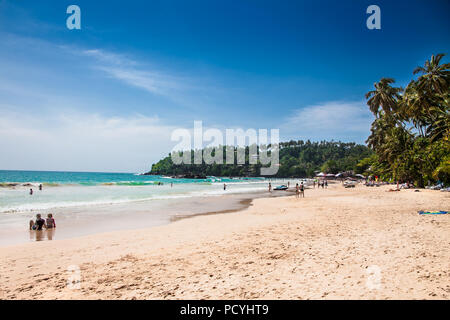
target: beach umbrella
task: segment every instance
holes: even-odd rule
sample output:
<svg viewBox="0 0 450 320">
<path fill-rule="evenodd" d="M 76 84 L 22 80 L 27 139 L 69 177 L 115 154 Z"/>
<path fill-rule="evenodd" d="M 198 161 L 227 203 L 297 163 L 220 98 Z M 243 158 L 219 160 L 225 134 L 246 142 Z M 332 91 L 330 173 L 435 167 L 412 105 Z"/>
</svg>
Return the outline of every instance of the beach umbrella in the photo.
<svg viewBox="0 0 450 320">
<path fill-rule="evenodd" d="M 322 172 L 321 172 L 315 176 L 322 177 L 326 175 Z"/>
<path fill-rule="evenodd" d="M 363 175 L 361 174 L 357 174 L 354 176 L 359 177 L 364 179 L 367 178 Z"/>
</svg>

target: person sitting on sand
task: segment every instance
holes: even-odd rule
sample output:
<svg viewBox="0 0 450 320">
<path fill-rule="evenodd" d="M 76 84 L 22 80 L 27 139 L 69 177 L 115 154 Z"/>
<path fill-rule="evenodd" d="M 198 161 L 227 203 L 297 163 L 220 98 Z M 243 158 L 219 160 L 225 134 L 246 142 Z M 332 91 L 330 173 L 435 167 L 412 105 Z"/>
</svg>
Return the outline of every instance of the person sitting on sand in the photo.
<svg viewBox="0 0 450 320">
<path fill-rule="evenodd" d="M 46 227 L 47 229 L 56 228 L 56 224 L 54 219 L 51 213 L 49 213 L 46 220 Z"/>
<path fill-rule="evenodd" d="M 41 218 L 41 214 L 37 214 L 36 217 L 36 223 L 35 221 L 36 229 L 37 231 L 41 231 L 43 228 L 44 227 L 46 228 L 45 220 Z"/>
</svg>

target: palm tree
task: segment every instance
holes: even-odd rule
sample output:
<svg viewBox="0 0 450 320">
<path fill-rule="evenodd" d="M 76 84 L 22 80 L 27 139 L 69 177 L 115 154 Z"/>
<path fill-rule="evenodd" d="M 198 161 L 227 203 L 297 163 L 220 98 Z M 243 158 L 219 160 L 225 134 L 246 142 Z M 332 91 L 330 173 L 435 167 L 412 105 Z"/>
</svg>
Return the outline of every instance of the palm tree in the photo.
<svg viewBox="0 0 450 320">
<path fill-rule="evenodd" d="M 393 117 L 387 116 L 382 110 L 379 117 L 374 120 L 371 126 L 371 133 L 366 142 L 369 147 L 376 151 L 385 144 L 386 136 L 387 132 L 397 124 Z"/>
<path fill-rule="evenodd" d="M 450 70 L 449 72 L 450 64 L 439 64 L 444 54 L 439 54 L 435 56 L 433 54 L 431 59 L 426 61 L 424 67 L 419 67 L 414 70 L 414 74 L 423 73 L 416 81 L 412 80 L 406 89 L 402 101 L 402 107 L 406 119 L 412 121 L 422 137 L 425 136 L 431 137 L 432 141 L 444 137 L 449 129 L 449 102 L 450 92 L 449 88 L 450 84 Z"/>
<path fill-rule="evenodd" d="M 441 59 L 446 55 L 441 53 L 442 54 L 432 55 L 430 60 L 425 61 L 424 67 L 418 66 L 413 72 L 414 75 L 420 73 L 422 74 L 418 79 L 418 86 L 421 90 L 430 92 L 434 91 L 438 93 L 443 94 L 449 90 L 450 82 L 450 63 L 440 64 Z"/>
<path fill-rule="evenodd" d="M 430 120 L 431 124 L 426 131 L 428 138 L 429 136 L 432 142 L 442 139 L 447 139 L 446 142 L 450 136 L 450 114 L 447 109 L 436 108 L 436 110 L 433 114 L 433 117 L 431 121 Z"/>
<path fill-rule="evenodd" d="M 419 131 L 420 136 L 424 137 L 427 126 L 430 124 L 430 119 L 435 101 L 433 101 L 433 97 L 428 94 L 424 94 L 424 92 L 419 89 L 419 85 L 417 81 L 412 80 L 408 85 L 402 98 L 400 104 L 401 106 L 400 111 L 402 120 L 407 121 L 411 121 L 416 129 Z"/>
<path fill-rule="evenodd" d="M 382 78 L 379 82 L 374 84 L 375 90 L 370 91 L 364 96 L 368 99 L 367 104 L 370 108 L 371 112 L 377 117 L 379 116 L 380 112 L 380 107 L 386 114 L 390 114 L 398 110 L 398 101 L 400 98 L 401 88 L 392 87 L 391 84 L 395 82 L 395 80 L 391 78 Z"/>
</svg>

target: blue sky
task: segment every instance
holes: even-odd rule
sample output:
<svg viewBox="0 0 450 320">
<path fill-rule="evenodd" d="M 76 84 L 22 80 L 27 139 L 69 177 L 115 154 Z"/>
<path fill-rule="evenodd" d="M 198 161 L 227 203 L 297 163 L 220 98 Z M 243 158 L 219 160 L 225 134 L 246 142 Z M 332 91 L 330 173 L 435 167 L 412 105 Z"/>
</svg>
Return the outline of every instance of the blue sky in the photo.
<svg viewBox="0 0 450 320">
<path fill-rule="evenodd" d="M 411 79 L 413 69 L 434 53 L 449 52 L 450 39 L 449 2 L 445 0 L 417 1 L 165 1 L 64 1 L 0 0 L 0 134 L 0 149 L 10 156 L 0 159 L 0 169 L 115 171 L 142 171 L 171 150 L 175 142 L 170 141 L 170 132 L 179 127 L 192 128 L 194 120 L 202 120 L 204 126 L 221 128 L 279 128 L 282 139 L 338 140 L 364 142 L 369 132 L 371 117 L 364 102 L 364 95 L 380 77 L 394 77 L 401 86 Z M 66 7 L 76 3 L 81 9 L 81 30 L 67 30 L 66 25 Z M 366 25 L 366 7 L 376 3 L 381 9 L 381 30 L 367 30 Z"/>
</svg>

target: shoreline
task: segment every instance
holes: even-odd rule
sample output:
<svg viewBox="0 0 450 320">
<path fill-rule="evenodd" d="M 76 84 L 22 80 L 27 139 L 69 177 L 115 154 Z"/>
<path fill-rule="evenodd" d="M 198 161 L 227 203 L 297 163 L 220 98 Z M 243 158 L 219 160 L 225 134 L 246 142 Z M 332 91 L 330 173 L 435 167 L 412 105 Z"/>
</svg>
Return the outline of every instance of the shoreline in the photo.
<svg viewBox="0 0 450 320">
<path fill-rule="evenodd" d="M 28 243 L 0 249 L 0 273 L 3 277 L 0 298 L 11 299 L 449 299 L 450 293 L 450 243 L 442 240 L 450 238 L 450 215 L 418 216 L 417 209 L 448 210 L 449 194 L 430 190 L 387 192 L 389 185 L 374 189 L 361 186 L 347 190 L 337 183 L 324 190 L 308 189 L 304 199 L 289 197 L 255 199 L 251 207 L 238 212 L 198 216 L 151 228 L 110 232 L 71 239 Z M 67 288 L 68 269 L 72 266 L 80 267 L 81 279 L 80 288 Z M 368 287 L 370 272 L 378 267 L 381 275 L 376 287 Z"/>
<path fill-rule="evenodd" d="M 290 195 L 293 190 L 268 194 L 268 191 L 260 191 L 244 192 L 210 196 L 197 196 L 168 200 L 146 200 L 105 205 L 85 206 L 66 208 L 56 208 L 51 211 L 56 219 L 57 227 L 51 233 L 31 231 L 27 230 L 27 217 L 33 217 L 27 213 L 11 217 L 22 218 L 24 227 L 4 229 L 0 232 L 0 248 L 35 241 L 53 241 L 65 239 L 72 239 L 84 236 L 117 231 L 147 228 L 168 224 L 183 219 L 205 215 L 228 213 L 244 210 L 250 206 L 253 199 L 268 197 L 282 197 Z"/>
</svg>

